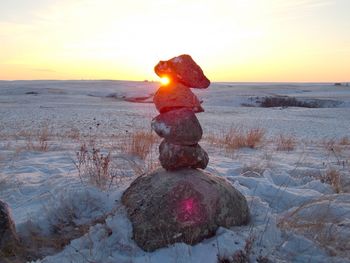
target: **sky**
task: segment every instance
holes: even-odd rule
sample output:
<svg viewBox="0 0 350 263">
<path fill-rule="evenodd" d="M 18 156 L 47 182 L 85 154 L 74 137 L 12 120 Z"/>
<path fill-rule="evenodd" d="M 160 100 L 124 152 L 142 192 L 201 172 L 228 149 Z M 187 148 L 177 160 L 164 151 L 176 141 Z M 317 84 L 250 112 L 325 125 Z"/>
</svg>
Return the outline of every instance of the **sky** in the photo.
<svg viewBox="0 0 350 263">
<path fill-rule="evenodd" d="M 5 0 L 0 0 L 0 80 L 53 79 L 108 79 L 131 80 L 158 80 L 153 69 L 159 60 L 166 60 L 182 54 L 190 54 L 211 81 L 288 82 L 350 82 L 350 0 L 178 0 Z"/>
</svg>

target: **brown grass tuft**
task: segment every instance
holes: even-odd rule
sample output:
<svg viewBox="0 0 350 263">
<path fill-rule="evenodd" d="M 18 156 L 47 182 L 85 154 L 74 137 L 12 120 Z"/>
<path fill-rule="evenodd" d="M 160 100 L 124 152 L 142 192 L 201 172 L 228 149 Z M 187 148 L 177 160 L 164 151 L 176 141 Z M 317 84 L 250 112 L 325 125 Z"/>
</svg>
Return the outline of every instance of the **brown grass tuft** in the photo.
<svg viewBox="0 0 350 263">
<path fill-rule="evenodd" d="M 72 127 L 74 128 L 72 128 L 64 134 L 64 136 L 73 140 L 78 141 L 80 140 L 81 135 L 79 129 Z"/>
<path fill-rule="evenodd" d="M 246 130 L 241 128 L 232 127 L 229 130 L 214 134 L 208 134 L 205 139 L 210 143 L 217 146 L 222 146 L 226 148 L 226 150 L 230 151 L 246 147 L 249 148 L 256 148 L 264 141 L 265 130 L 261 128 L 254 128 Z"/>
<path fill-rule="evenodd" d="M 339 141 L 339 145 L 343 145 L 347 146 L 350 145 L 350 138 L 346 136 L 342 137 Z"/>
<path fill-rule="evenodd" d="M 139 131 L 133 132 L 128 134 L 127 136 L 127 140 L 123 146 L 123 150 L 128 153 L 139 157 L 142 159 L 146 159 L 147 155 L 151 152 L 154 145 L 159 139 L 151 130 L 149 131 L 141 130 Z"/>
<path fill-rule="evenodd" d="M 294 150 L 295 147 L 297 142 L 296 138 L 292 136 L 289 136 L 281 134 L 277 137 L 276 142 L 277 145 L 276 150 L 279 151 L 290 151 Z"/>
<path fill-rule="evenodd" d="M 22 144 L 17 146 L 15 150 L 19 152 L 24 150 L 31 151 L 40 151 L 44 152 L 48 151 L 50 147 L 49 142 L 50 137 L 52 137 L 52 131 L 48 124 L 46 123 L 45 123 L 40 125 L 40 127 L 36 130 L 21 130 L 17 133 L 15 135 L 16 140 L 19 139 L 24 141 L 24 145 Z M 11 146 L 10 144 L 9 147 Z"/>
<path fill-rule="evenodd" d="M 246 135 L 246 147 L 252 148 L 256 148 L 262 141 L 265 134 L 265 131 L 261 128 L 254 128 L 250 130 L 249 130 Z"/>
<path fill-rule="evenodd" d="M 322 176 L 321 179 L 322 182 L 330 184 L 336 193 L 340 193 L 341 189 L 340 171 L 339 173 L 339 171 L 333 168 L 329 168 Z"/>
</svg>

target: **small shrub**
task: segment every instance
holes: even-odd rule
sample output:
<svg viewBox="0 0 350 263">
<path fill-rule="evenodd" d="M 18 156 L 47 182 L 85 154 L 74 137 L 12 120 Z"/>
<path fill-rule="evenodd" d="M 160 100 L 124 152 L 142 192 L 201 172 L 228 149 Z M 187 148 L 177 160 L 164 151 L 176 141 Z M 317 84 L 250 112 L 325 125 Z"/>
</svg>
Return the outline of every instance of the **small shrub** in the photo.
<svg viewBox="0 0 350 263">
<path fill-rule="evenodd" d="M 76 157 L 77 161 L 74 163 L 78 171 L 79 176 L 82 180 L 87 177 L 90 183 L 102 188 L 105 186 L 109 178 L 109 167 L 111 159 L 110 153 L 106 154 L 101 153 L 100 150 L 93 147 L 90 150 L 85 144 L 81 144 L 79 151 L 76 152 Z"/>
<path fill-rule="evenodd" d="M 290 151 L 294 150 L 294 149 L 296 145 L 296 138 L 292 136 L 288 136 L 280 134 L 276 139 L 277 147 L 276 149 L 279 151 Z"/>
<path fill-rule="evenodd" d="M 79 149 L 76 153 L 76 157 L 73 162 L 78 172 L 78 175 L 83 183 L 87 182 L 102 189 L 110 188 L 113 183 L 118 184 L 128 179 L 134 175 L 130 173 L 130 169 L 136 171 L 138 168 L 137 164 L 131 160 L 121 156 L 113 157 L 111 151 L 105 151 L 95 144 L 89 145 L 85 143 L 82 143 Z"/>
</svg>

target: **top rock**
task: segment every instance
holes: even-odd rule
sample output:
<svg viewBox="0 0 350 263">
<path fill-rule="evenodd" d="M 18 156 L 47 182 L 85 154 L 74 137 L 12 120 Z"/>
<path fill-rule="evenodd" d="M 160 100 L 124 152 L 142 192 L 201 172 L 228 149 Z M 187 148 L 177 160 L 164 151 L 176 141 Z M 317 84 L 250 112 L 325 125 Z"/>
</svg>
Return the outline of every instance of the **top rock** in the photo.
<svg viewBox="0 0 350 263">
<path fill-rule="evenodd" d="M 173 58 L 167 61 L 161 61 L 156 65 L 154 69 L 156 74 L 161 77 L 168 76 L 171 80 L 179 82 L 188 87 L 202 89 L 206 88 L 210 85 L 210 81 L 206 77 L 201 69 L 190 56 L 185 54 L 186 55 L 181 55 Z"/>
</svg>

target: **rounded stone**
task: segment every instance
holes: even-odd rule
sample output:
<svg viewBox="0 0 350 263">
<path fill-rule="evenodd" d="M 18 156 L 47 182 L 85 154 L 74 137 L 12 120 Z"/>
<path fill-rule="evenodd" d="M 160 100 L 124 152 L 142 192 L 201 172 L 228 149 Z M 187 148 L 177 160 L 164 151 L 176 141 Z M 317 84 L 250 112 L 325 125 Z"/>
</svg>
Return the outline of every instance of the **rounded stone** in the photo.
<svg viewBox="0 0 350 263">
<path fill-rule="evenodd" d="M 198 120 L 193 111 L 185 108 L 171 111 L 159 115 L 153 119 L 151 125 L 153 129 L 160 137 L 165 138 L 169 142 L 174 144 L 187 145 L 195 145 L 201 140 L 203 132 L 200 124 Z"/>
<path fill-rule="evenodd" d="M 178 242 L 184 242 L 188 244 L 195 244 L 206 238 L 214 236 L 218 227 L 229 227 L 247 224 L 249 220 L 249 211 L 246 198 L 229 183 L 226 179 L 195 169 L 184 169 L 173 172 L 166 171 L 163 169 L 159 169 L 150 174 L 138 177 L 123 194 L 122 201 L 126 208 L 128 216 L 132 223 L 133 229 L 133 238 L 140 247 L 146 251 L 151 251 Z"/>
<path fill-rule="evenodd" d="M 6 257 L 15 256 L 18 248 L 19 243 L 19 239 L 16 232 L 15 225 L 12 218 L 10 210 L 7 204 L 4 202 L 0 200 L 0 254 L 4 255 Z"/>
<path fill-rule="evenodd" d="M 156 65 L 154 69 L 156 74 L 161 77 L 168 76 L 172 80 L 183 84 L 188 87 L 197 88 L 201 89 L 206 88 L 210 85 L 210 81 L 206 77 L 201 69 L 192 58 L 190 55 L 184 54 L 173 58 L 167 61 L 161 61 Z"/>
<path fill-rule="evenodd" d="M 160 154 L 159 159 L 161 164 L 164 169 L 169 170 L 174 170 L 182 168 L 198 168 L 205 169 L 209 161 L 209 157 L 207 153 L 203 150 L 199 144 L 191 145 L 179 145 L 173 144 L 163 139 L 159 147 L 159 152 Z"/>
<path fill-rule="evenodd" d="M 205 110 L 201 107 L 200 102 L 194 93 L 187 87 L 179 83 L 171 82 L 170 84 L 166 85 L 160 87 L 154 96 L 153 101 L 158 111 L 162 113 L 176 109 L 182 108 L 186 108 L 190 109 L 194 112 L 202 112 Z"/>
</svg>

